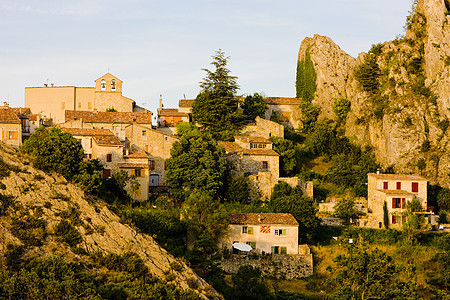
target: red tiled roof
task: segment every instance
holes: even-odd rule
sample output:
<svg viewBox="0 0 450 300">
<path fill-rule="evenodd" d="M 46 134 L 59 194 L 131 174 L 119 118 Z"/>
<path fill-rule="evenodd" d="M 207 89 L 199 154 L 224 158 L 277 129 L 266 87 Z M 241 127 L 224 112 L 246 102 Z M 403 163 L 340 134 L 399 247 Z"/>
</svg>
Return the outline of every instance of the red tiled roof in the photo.
<svg viewBox="0 0 450 300">
<path fill-rule="evenodd" d="M 302 100 L 301 98 L 296 98 L 278 97 L 264 97 L 263 100 L 267 103 L 265 104 L 280 105 L 300 105 L 300 104 Z"/>
<path fill-rule="evenodd" d="M 262 137 L 250 136 L 235 136 L 235 139 L 239 140 L 245 143 L 252 143 L 269 144 L 273 144 L 269 140 Z"/>
<path fill-rule="evenodd" d="M 119 163 L 118 166 L 120 168 L 138 169 L 144 169 L 149 168 L 148 164 L 130 163 Z"/>
<path fill-rule="evenodd" d="M 93 123 L 135 123 L 152 124 L 152 113 L 136 112 L 110 112 L 88 111 L 83 111 L 65 110 L 65 120 L 68 121 L 80 119 L 83 119 L 84 122 Z"/>
<path fill-rule="evenodd" d="M 287 213 L 233 213 L 229 215 L 231 224 L 256 225 L 264 224 L 285 225 L 298 226 L 299 224 L 295 218 L 291 214 Z"/>
<path fill-rule="evenodd" d="M 84 129 L 78 128 L 61 128 L 61 131 L 70 133 L 75 136 L 108 136 L 115 135 L 108 129 L 96 129 L 82 128 Z"/>
<path fill-rule="evenodd" d="M 27 114 L 26 117 L 31 121 L 37 121 L 39 116 L 38 114 Z"/>
<path fill-rule="evenodd" d="M 192 99 L 185 99 L 183 100 L 179 100 L 179 107 L 191 107 L 193 103 L 196 100 Z"/>
<path fill-rule="evenodd" d="M 165 108 L 167 109 L 162 109 L 158 110 L 158 116 L 163 116 L 180 117 L 188 117 L 188 114 L 186 113 L 182 113 L 177 110 L 179 109 L 169 108 Z"/>
<path fill-rule="evenodd" d="M 273 150 L 271 149 L 245 149 L 241 147 L 234 142 L 230 142 L 220 141 L 218 143 L 219 146 L 223 147 L 226 153 L 242 153 L 245 155 L 252 155 L 271 156 L 279 156 L 279 154 Z"/>
<path fill-rule="evenodd" d="M 93 140 L 100 146 L 123 146 L 123 145 L 117 137 L 113 135 L 110 135 L 106 136 L 93 136 Z"/>
<path fill-rule="evenodd" d="M 11 108 L 8 107 L 4 108 L 0 108 L 0 123 L 21 123 L 20 118 L 19 120 L 18 114 Z"/>
<path fill-rule="evenodd" d="M 141 149 L 130 149 L 130 153 L 124 157 L 128 158 L 148 158 L 148 154 L 144 151 Z"/>
<path fill-rule="evenodd" d="M 416 175 L 398 174 L 382 174 L 368 173 L 368 176 L 371 176 L 377 179 L 394 180 L 406 180 L 423 181 L 421 180 L 427 181 L 427 179 L 421 176 Z"/>
<path fill-rule="evenodd" d="M 394 195 L 392 196 L 399 195 L 403 195 L 414 196 L 414 194 L 407 191 L 401 190 L 384 190 L 378 189 L 377 191 L 381 192 L 387 195 Z"/>
</svg>

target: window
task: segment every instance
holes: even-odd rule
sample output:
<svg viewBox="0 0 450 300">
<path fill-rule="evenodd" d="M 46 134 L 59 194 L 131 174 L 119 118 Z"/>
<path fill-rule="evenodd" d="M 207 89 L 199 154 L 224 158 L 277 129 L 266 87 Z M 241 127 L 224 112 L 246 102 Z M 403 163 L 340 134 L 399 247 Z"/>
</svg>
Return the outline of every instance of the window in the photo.
<svg viewBox="0 0 450 300">
<path fill-rule="evenodd" d="M 116 83 L 114 79 L 111 81 L 111 91 L 116 91 Z"/>
<path fill-rule="evenodd" d="M 401 198 L 392 198 L 392 207 L 393 209 L 397 208 L 401 208 Z"/>
<path fill-rule="evenodd" d="M 142 130 L 142 136 L 146 136 L 146 130 Z"/>
<path fill-rule="evenodd" d="M 141 187 L 138 183 L 137 188 L 135 192 L 135 198 L 140 198 L 141 196 Z"/>
<path fill-rule="evenodd" d="M 286 229 L 275 229 L 275 235 L 278 236 L 286 236 Z"/>
<path fill-rule="evenodd" d="M 106 161 L 108 162 L 112 162 L 112 154 L 107 154 Z"/>
<path fill-rule="evenodd" d="M 418 187 L 418 183 L 416 182 L 412 182 L 412 191 L 413 193 L 417 193 L 419 189 Z"/>
<path fill-rule="evenodd" d="M 397 219 L 396 221 L 396 216 L 394 215 L 392 215 L 392 224 L 396 224 L 397 222 L 396 223 Z"/>
<path fill-rule="evenodd" d="M 246 234 L 248 230 L 248 227 L 247 226 L 243 226 L 242 229 L 242 234 Z"/>
<path fill-rule="evenodd" d="M 149 170 L 154 170 L 155 168 L 155 161 L 153 160 L 149 160 Z"/>
<path fill-rule="evenodd" d="M 401 182 L 396 182 L 396 188 L 397 190 L 401 190 Z"/>
<path fill-rule="evenodd" d="M 107 179 L 107 178 L 111 177 L 111 170 L 109 169 L 104 169 L 103 172 L 103 179 Z"/>
<path fill-rule="evenodd" d="M 263 161 L 262 163 L 262 167 L 264 170 L 268 169 L 268 162 L 267 161 Z"/>
<path fill-rule="evenodd" d="M 17 131 L 9 131 L 8 134 L 9 139 L 17 139 L 16 132 Z"/>
<path fill-rule="evenodd" d="M 388 182 L 386 181 L 384 182 L 383 183 L 383 188 L 384 190 L 388 190 Z"/>
<path fill-rule="evenodd" d="M 282 247 L 284 246 L 280 247 L 280 253 L 283 254 L 287 254 L 287 247 Z"/>
<path fill-rule="evenodd" d="M 103 79 L 101 82 L 101 91 L 106 91 L 106 81 Z"/>
<path fill-rule="evenodd" d="M 243 226 L 242 229 L 242 234 L 253 234 L 253 227 Z"/>
<path fill-rule="evenodd" d="M 139 169 L 134 169 L 134 176 L 137 177 L 141 177 L 141 170 Z"/>
</svg>

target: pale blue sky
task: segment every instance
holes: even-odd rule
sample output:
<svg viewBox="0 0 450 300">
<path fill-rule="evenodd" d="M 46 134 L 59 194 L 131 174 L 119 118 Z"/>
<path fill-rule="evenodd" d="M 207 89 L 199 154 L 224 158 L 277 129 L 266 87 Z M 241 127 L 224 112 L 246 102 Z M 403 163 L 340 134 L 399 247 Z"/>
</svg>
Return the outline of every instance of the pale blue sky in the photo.
<svg viewBox="0 0 450 300">
<path fill-rule="evenodd" d="M 96 79 L 108 71 L 124 81 L 123 94 L 156 113 L 159 95 L 162 94 L 165 107 L 176 107 L 179 99 L 195 97 L 199 91 L 199 83 L 205 75 L 201 68 L 210 68 L 211 57 L 220 47 L 230 58 L 229 68 L 238 79 L 240 95 L 259 92 L 269 96 L 295 97 L 295 73 L 298 50 L 301 42 L 305 37 L 317 34 L 329 36 L 345 51 L 354 57 L 370 48 L 371 44 L 393 39 L 403 32 L 403 25 L 411 5 L 411 0 L 329 0 L 317 1 L 295 0 L 229 0 L 225 1 L 207 0 L 168 0 L 164 1 L 142 0 L 76 0 L 0 0 L 0 101 L 8 101 L 11 106 L 24 106 L 24 87 L 29 86 L 41 86 L 47 82 L 59 85 L 93 86 Z"/>
</svg>

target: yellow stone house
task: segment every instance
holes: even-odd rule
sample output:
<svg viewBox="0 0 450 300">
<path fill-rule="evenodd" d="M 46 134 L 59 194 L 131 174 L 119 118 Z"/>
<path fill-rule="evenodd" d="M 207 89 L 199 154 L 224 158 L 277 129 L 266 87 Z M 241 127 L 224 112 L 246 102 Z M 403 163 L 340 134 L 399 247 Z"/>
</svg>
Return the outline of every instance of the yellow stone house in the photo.
<svg viewBox="0 0 450 300">
<path fill-rule="evenodd" d="M 245 243 L 251 246 L 254 253 L 291 254 L 299 254 L 298 235 L 298 228 L 299 224 L 291 214 L 287 213 L 234 213 L 229 215 L 230 219 L 230 224 L 227 233 L 219 239 L 219 248 L 227 248 L 232 251 L 234 243 Z"/>
</svg>

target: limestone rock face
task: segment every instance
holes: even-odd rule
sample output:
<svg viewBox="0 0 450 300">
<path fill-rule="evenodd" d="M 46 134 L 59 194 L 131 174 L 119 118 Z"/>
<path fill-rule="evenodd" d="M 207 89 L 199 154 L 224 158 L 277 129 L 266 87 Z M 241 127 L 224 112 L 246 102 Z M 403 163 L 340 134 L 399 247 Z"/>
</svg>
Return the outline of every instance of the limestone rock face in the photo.
<svg viewBox="0 0 450 300">
<path fill-rule="evenodd" d="M 17 166 L 21 171 L 12 173 L 0 181 L 7 187 L 1 194 L 14 196 L 15 202 L 17 206 L 30 211 L 37 207 L 42 208 L 42 217 L 47 223 L 46 227 L 49 233 L 45 243 L 40 250 L 35 250 L 41 255 L 45 253 L 53 253 L 55 249 L 69 259 L 75 258 L 80 259 L 79 255 L 73 253 L 68 245 L 55 242 L 51 234 L 55 225 L 62 221 L 61 213 L 71 207 L 75 207 L 79 213 L 82 225 L 76 226 L 77 230 L 81 233 L 83 242 L 78 245 L 89 253 L 96 252 L 122 254 L 129 251 L 136 253 L 141 257 L 154 275 L 164 280 L 168 271 L 176 273 L 175 279 L 171 282 L 183 289 L 188 289 L 188 279 L 197 281 L 198 291 L 206 300 L 207 294 L 218 299 L 222 297 L 213 289 L 189 267 L 182 261 L 178 260 L 157 244 L 152 237 L 137 232 L 129 226 L 121 223 L 119 217 L 112 212 L 103 201 L 86 194 L 76 186 L 67 182 L 62 176 L 55 174 L 50 176 L 41 171 L 31 167 L 27 157 L 19 157 L 20 152 L 0 142 L 0 159 L 10 165 Z M 8 243 L 22 244 L 9 230 L 10 226 L 10 220 L 8 216 L 0 216 L 0 253 L 4 252 Z M 170 263 L 176 261 L 182 266 L 181 270 L 172 270 Z M 22 164 L 24 160 L 28 165 Z"/>
<path fill-rule="evenodd" d="M 422 174 L 433 183 L 439 183 L 444 186 L 450 186 L 450 153 L 448 146 L 450 139 L 450 126 L 444 126 L 450 117 L 450 25 L 449 4 L 444 0 L 418 0 L 415 13 L 410 28 L 403 38 L 381 43 L 376 54 L 360 53 L 356 59 L 342 51 L 330 38 L 318 35 L 305 38 L 301 44 L 299 52 L 299 60 L 303 58 L 308 49 L 317 75 L 316 83 L 317 87 L 313 103 L 321 106 L 321 117 L 336 119 L 332 108 L 334 100 L 338 97 L 346 97 L 351 103 L 351 110 L 348 115 L 345 126 L 346 135 L 362 145 L 370 145 L 374 147 L 376 157 L 383 167 L 393 166 L 397 172 Z M 374 97 L 365 92 L 356 79 L 354 73 L 368 55 L 375 55 L 381 73 L 378 79 L 380 86 L 379 92 Z M 382 114 L 376 115 L 374 108 L 378 102 L 383 103 L 384 109 Z M 418 169 L 418 161 L 423 159 L 427 165 L 424 169 Z"/>
</svg>

